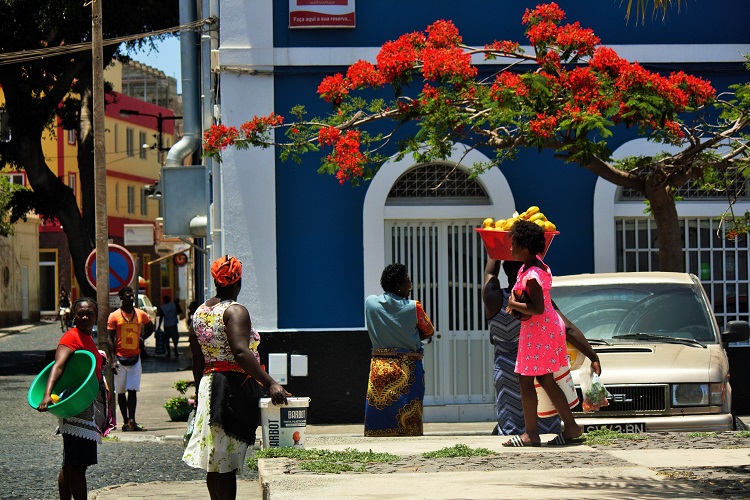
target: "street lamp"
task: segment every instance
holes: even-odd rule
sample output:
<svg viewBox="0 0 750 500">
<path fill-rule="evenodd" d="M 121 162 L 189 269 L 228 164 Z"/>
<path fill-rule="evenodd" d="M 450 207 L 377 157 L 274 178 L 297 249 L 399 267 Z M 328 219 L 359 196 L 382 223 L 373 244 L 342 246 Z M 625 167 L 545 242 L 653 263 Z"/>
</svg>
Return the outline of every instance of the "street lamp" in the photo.
<svg viewBox="0 0 750 500">
<path fill-rule="evenodd" d="M 160 165 L 162 164 L 161 153 L 170 149 L 167 147 L 163 147 L 163 122 L 166 120 L 175 120 L 182 119 L 182 116 L 176 116 L 172 115 L 168 116 L 163 116 L 162 113 L 155 114 L 145 113 L 137 110 L 125 109 L 121 109 L 119 113 L 123 116 L 145 116 L 155 118 L 157 121 L 157 133 L 158 131 L 157 145 Z"/>
</svg>

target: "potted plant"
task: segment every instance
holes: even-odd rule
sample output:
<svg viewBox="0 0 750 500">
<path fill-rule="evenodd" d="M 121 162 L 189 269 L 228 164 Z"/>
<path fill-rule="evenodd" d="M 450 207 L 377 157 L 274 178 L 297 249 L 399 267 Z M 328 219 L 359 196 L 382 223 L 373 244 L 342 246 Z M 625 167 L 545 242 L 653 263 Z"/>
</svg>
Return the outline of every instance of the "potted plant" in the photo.
<svg viewBox="0 0 750 500">
<path fill-rule="evenodd" d="M 189 387 L 193 387 L 195 385 L 193 381 L 183 380 L 178 380 L 172 386 L 183 396 L 170 398 L 163 405 L 170 417 L 171 421 L 179 421 L 186 422 L 193 407 L 189 400 L 184 395 L 187 391 Z"/>
</svg>

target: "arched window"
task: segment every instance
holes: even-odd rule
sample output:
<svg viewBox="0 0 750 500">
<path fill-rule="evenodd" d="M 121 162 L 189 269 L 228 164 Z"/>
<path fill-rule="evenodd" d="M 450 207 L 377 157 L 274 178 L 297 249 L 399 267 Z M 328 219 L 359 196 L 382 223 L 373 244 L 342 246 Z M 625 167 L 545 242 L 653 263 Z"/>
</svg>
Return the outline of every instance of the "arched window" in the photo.
<svg viewBox="0 0 750 500">
<path fill-rule="evenodd" d="M 475 179 L 471 178 L 467 172 L 457 166 L 435 163 L 418 166 L 407 171 L 401 175 L 393 185 L 387 197 L 386 205 L 430 204 L 430 200 L 434 200 L 438 204 L 461 204 L 484 205 L 490 203 L 489 197 L 480 183 Z"/>
</svg>

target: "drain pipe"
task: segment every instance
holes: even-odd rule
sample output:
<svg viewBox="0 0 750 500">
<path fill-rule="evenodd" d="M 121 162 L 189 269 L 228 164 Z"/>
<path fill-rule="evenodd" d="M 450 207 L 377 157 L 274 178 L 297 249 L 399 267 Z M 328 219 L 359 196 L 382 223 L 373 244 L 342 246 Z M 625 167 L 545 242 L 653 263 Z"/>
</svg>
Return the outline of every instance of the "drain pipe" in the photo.
<svg viewBox="0 0 750 500">
<path fill-rule="evenodd" d="M 201 132 L 200 107 L 199 52 L 198 54 L 199 41 L 193 28 L 180 30 L 180 41 L 183 108 L 183 137 L 169 149 L 167 156 L 165 167 L 177 167 L 182 166 L 185 160 L 199 149 L 201 142 Z M 197 20 L 197 10 L 195 0 L 180 0 L 179 7 L 179 21 L 182 26 Z"/>
<path fill-rule="evenodd" d="M 169 149 L 165 163 L 165 167 L 181 167 L 201 146 L 202 127 L 200 115 L 200 78 L 199 39 L 194 28 L 180 30 L 181 75 L 183 106 L 183 137 Z M 205 271 L 208 267 L 205 263 L 205 256 L 193 249 L 194 269 L 193 267 L 195 300 L 199 303 L 205 301 Z M 196 0 L 179 0 L 179 21 L 182 26 L 198 20 Z M 199 221 L 191 221 L 191 232 L 197 239 L 193 240 L 202 247 L 200 240 L 206 236 L 205 221 L 202 225 Z M 192 231 L 195 223 L 196 231 Z"/>
</svg>

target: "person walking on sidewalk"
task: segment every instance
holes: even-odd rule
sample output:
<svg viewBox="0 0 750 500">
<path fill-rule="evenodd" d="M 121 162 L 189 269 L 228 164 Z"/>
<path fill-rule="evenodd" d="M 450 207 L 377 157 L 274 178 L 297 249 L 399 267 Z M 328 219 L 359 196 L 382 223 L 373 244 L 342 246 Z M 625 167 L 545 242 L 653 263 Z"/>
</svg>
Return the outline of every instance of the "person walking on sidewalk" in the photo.
<svg viewBox="0 0 750 500">
<path fill-rule="evenodd" d="M 492 435 L 506 435 L 511 436 L 524 434 L 525 426 L 518 375 L 514 371 L 518 349 L 518 339 L 522 322 L 506 311 L 512 287 L 515 283 L 522 263 L 517 261 L 501 261 L 489 258 L 485 268 L 482 295 L 487 320 L 490 331 L 490 340 L 494 348 L 494 380 L 496 391 L 496 406 L 497 424 L 493 430 Z M 566 340 L 574 347 L 591 360 L 591 370 L 601 375 L 599 358 L 581 331 L 558 310 L 553 300 L 552 304 L 566 325 Z M 559 415 L 538 419 L 539 434 L 553 434 L 557 436 L 547 444 L 566 444 L 562 435 Z M 501 265 L 507 277 L 508 287 L 503 289 L 498 278 Z"/>
<path fill-rule="evenodd" d="M 76 301 L 72 307 L 76 326 L 70 329 L 61 337 L 55 353 L 55 363 L 50 371 L 44 395 L 36 410 L 43 412 L 48 411 L 48 407 L 60 399 L 52 393 L 56 383 L 64 373 L 66 365 L 77 350 L 88 350 L 95 358 L 95 374 L 99 383 L 99 391 L 90 405 L 73 417 L 59 419 L 58 433 L 63 437 L 63 463 L 58 476 L 58 489 L 60 499 L 86 500 L 87 496 L 86 471 L 88 467 L 97 463 L 97 446 L 101 441 L 102 435 L 106 435 L 112 427 L 108 409 L 109 395 L 103 375 L 104 357 L 92 339 L 92 333 L 97 317 L 98 305 L 93 299 L 84 297 Z"/>
<path fill-rule="evenodd" d="M 207 487 L 212 500 L 234 499 L 236 495 L 236 476 L 244 464 L 247 448 L 255 443 L 255 435 L 260 419 L 259 403 L 261 385 L 267 389 L 274 405 L 287 404 L 287 397 L 291 395 L 262 368 L 257 350 L 261 336 L 254 330 L 248 310 L 236 301 L 241 289 L 242 264 L 236 257 L 227 255 L 214 261 L 210 267 L 217 294 L 198 307 L 193 317 L 189 338 L 193 361 L 192 366 L 195 384 L 198 388 L 197 403 L 193 432 L 181 459 L 189 466 L 207 471 Z"/>
<path fill-rule="evenodd" d="M 521 322 L 515 371 L 519 376 L 525 427 L 525 433 L 512 436 L 503 446 L 541 446 L 537 413 L 538 401 L 534 385 L 536 379 L 549 398 L 564 423 L 564 431 L 559 435 L 564 442 L 571 442 L 581 436 L 583 431 L 576 421 L 561 388 L 555 382 L 553 373 L 562 367 L 568 366 L 564 321 L 554 308 L 549 293 L 552 286 L 552 272 L 541 258 L 545 248 L 544 229 L 532 222 L 519 219 L 511 228 L 511 253 L 514 260 L 522 261 L 523 265 L 508 299 L 508 312 L 520 315 Z"/>
<path fill-rule="evenodd" d="M 117 395 L 118 405 L 123 418 L 123 431 L 142 431 L 147 430 L 136 422 L 137 393 L 140 389 L 142 370 L 140 355 L 140 340 L 147 337 L 153 332 L 154 326 L 146 312 L 134 307 L 135 294 L 130 286 L 122 288 L 119 292 L 121 307 L 109 315 L 107 327 L 115 352 L 110 364 L 114 377 L 115 391 Z"/>
<path fill-rule="evenodd" d="M 164 340 L 166 352 L 166 357 L 170 359 L 170 340 L 172 341 L 174 349 L 175 358 L 179 358 L 178 349 L 179 336 L 178 327 L 178 316 L 184 314 L 177 300 L 171 301 L 171 297 L 165 294 L 162 305 L 157 312 L 158 319 L 157 326 L 157 330 L 161 327 L 163 322 L 165 336 Z"/>
</svg>

